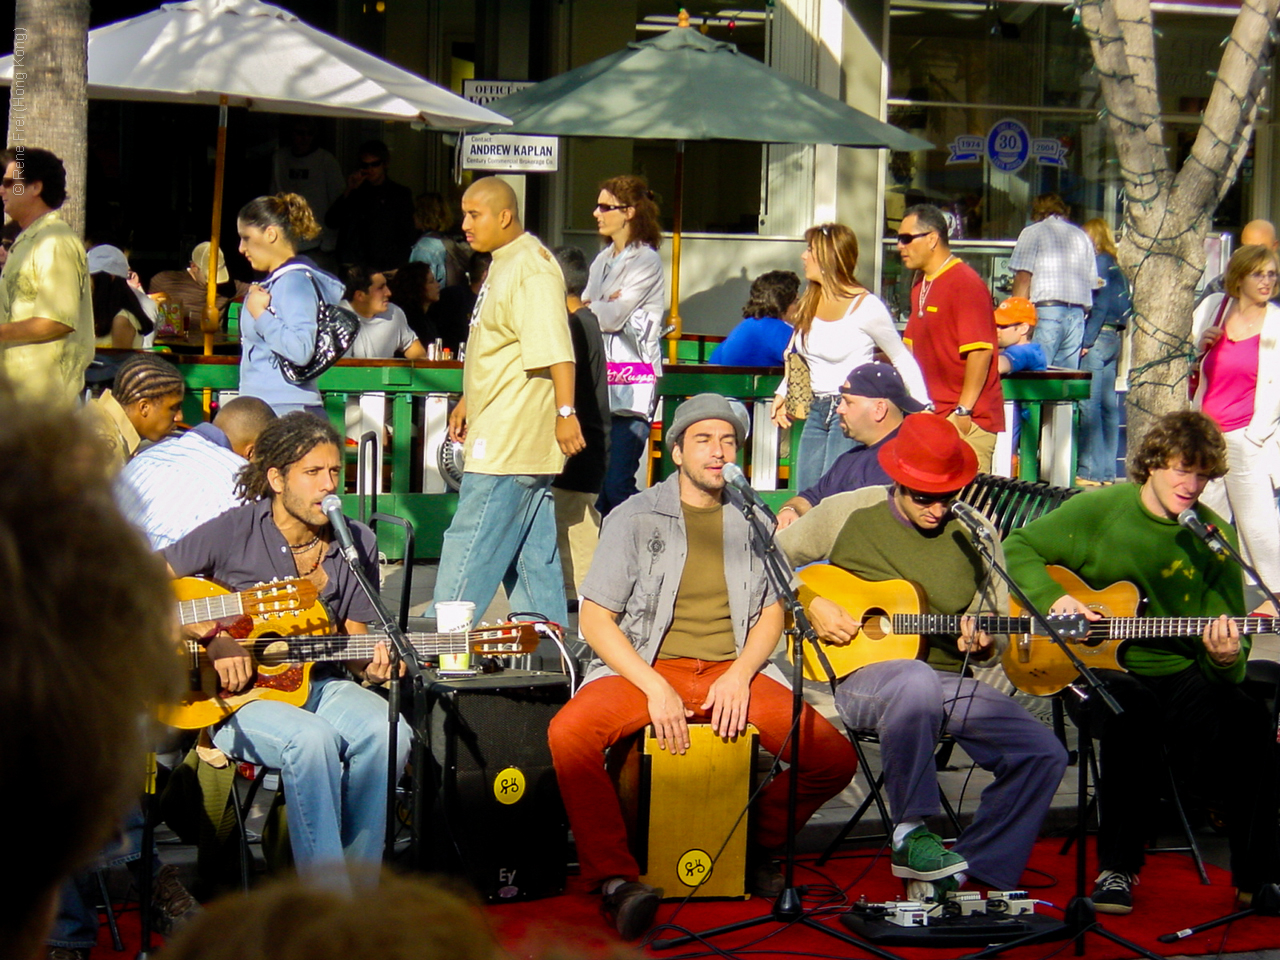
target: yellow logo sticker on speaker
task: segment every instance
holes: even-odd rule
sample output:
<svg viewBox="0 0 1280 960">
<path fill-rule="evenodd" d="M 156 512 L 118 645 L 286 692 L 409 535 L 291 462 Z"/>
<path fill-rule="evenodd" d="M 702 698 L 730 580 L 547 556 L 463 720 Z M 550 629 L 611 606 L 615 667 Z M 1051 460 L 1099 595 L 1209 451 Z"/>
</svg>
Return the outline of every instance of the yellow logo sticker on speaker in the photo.
<svg viewBox="0 0 1280 960">
<path fill-rule="evenodd" d="M 694 847 L 682 854 L 677 862 L 677 876 L 684 885 L 691 887 L 696 887 L 704 882 L 711 874 L 713 865 L 712 858 L 706 851 Z"/>
<path fill-rule="evenodd" d="M 526 781 L 523 773 L 520 769 L 513 767 L 508 767 L 497 774 L 493 785 L 494 795 L 497 801 L 505 805 L 515 804 L 523 798 L 526 788 Z"/>
</svg>

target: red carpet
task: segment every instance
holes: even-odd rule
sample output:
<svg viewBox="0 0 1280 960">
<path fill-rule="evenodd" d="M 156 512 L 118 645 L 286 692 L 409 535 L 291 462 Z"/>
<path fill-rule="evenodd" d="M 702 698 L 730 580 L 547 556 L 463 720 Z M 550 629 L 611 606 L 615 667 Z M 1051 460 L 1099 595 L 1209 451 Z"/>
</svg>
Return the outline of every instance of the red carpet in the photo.
<svg viewBox="0 0 1280 960">
<path fill-rule="evenodd" d="M 1233 911 L 1233 892 L 1227 872 L 1210 866 L 1211 886 L 1201 885 L 1190 858 L 1177 854 L 1150 854 L 1135 894 L 1135 912 L 1127 917 L 1100 916 L 1107 929 L 1160 955 L 1209 955 L 1280 947 L 1280 918 L 1252 917 L 1168 945 L 1157 942 L 1156 937 Z M 621 944 L 598 912 L 598 897 L 586 895 L 572 878 L 569 892 L 560 897 L 489 908 L 500 938 L 515 957 L 537 958 L 547 946 L 559 946 L 586 960 L 616 955 Z M 830 862 L 819 872 L 808 866 L 814 858 L 805 858 L 797 872 L 796 884 L 810 886 L 805 905 L 842 901 L 846 889 L 849 902 L 864 894 L 872 901 L 902 896 L 902 882 L 891 875 L 887 858 L 872 863 L 872 854 L 850 854 Z M 739 951 L 756 959 L 811 956 L 850 958 L 868 956 L 856 948 L 805 927 L 770 924 L 715 938 L 714 946 L 729 953 Z M 657 921 L 696 931 L 766 914 L 770 902 L 754 898 L 749 901 L 669 903 L 660 908 Z M 1059 855 L 1061 840 L 1041 840 L 1029 865 L 1048 877 L 1029 872 L 1023 878 L 1033 897 L 1064 907 L 1074 892 L 1075 857 Z M 1086 937 L 1086 956 L 1094 960 L 1131 957 L 1133 953 L 1098 936 Z M 884 947 L 890 952 L 911 960 L 959 957 L 970 951 L 957 948 L 931 949 Z M 1038 960 L 1063 948 L 1059 941 L 1016 949 L 1004 955 L 1013 960 Z M 643 951 L 647 956 L 676 958 L 713 955 L 708 948 L 693 944 L 667 951 Z M 1060 917 L 1060 911 L 1037 905 L 1039 914 Z M 840 932 L 848 932 L 836 919 L 824 920 Z M 678 937 L 680 930 L 657 932 L 658 937 Z M 1074 949 L 1068 946 L 1061 956 L 1074 956 Z M 1090 858 L 1090 886 L 1096 870 Z"/>
</svg>

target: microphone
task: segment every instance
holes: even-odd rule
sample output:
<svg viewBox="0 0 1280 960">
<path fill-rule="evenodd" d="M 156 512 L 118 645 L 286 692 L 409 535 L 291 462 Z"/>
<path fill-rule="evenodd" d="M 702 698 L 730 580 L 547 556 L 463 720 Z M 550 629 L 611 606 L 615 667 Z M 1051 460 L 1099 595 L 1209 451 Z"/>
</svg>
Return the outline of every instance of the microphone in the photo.
<svg viewBox="0 0 1280 960">
<path fill-rule="evenodd" d="M 749 504 L 762 511 L 771 519 L 777 520 L 773 512 L 749 483 L 740 467 L 735 463 L 730 462 L 723 465 L 721 474 L 726 483 L 738 490 Z"/>
<path fill-rule="evenodd" d="M 1221 540 L 1221 535 L 1215 526 L 1205 524 L 1196 513 L 1194 507 L 1188 507 L 1179 514 L 1177 518 L 1178 523 L 1203 541 L 1217 556 L 1226 556 L 1226 550 Z"/>
<path fill-rule="evenodd" d="M 950 506 L 950 512 L 977 536 L 986 539 L 989 535 L 984 516 L 976 508 L 964 501 L 956 500 Z"/>
<path fill-rule="evenodd" d="M 359 562 L 352 533 L 342 512 L 342 504 L 340 498 L 333 493 L 323 498 L 321 506 L 330 523 L 341 552 L 348 562 L 355 564 Z"/>
</svg>

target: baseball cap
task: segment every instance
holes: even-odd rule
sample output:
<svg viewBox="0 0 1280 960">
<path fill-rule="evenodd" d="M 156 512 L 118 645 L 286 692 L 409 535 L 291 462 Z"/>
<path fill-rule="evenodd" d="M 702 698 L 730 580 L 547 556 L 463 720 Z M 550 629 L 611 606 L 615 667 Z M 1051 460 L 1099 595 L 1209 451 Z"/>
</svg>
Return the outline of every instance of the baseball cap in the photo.
<svg viewBox="0 0 1280 960">
<path fill-rule="evenodd" d="M 995 312 L 995 323 L 1000 326 L 1008 326 L 1024 323 L 1034 326 L 1037 321 L 1035 307 L 1029 299 L 1018 297 L 1010 297 L 1001 302 Z"/>
<path fill-rule="evenodd" d="M 894 404 L 905 413 L 917 413 L 925 409 L 925 405 L 910 396 L 898 371 L 890 364 L 879 362 L 869 362 L 853 369 L 849 374 L 841 388 L 841 392 L 856 396 L 871 398 L 883 398 Z"/>
<path fill-rule="evenodd" d="M 745 407 L 741 402 L 711 393 L 703 393 L 690 398 L 677 407 L 665 439 L 669 451 L 679 441 L 688 427 L 700 421 L 715 419 L 730 423 L 735 431 L 737 441 L 740 447 L 749 433 L 750 423 Z"/>
<path fill-rule="evenodd" d="M 87 263 L 89 274 L 106 273 L 127 280 L 130 270 L 127 259 L 122 251 L 115 246 L 104 244 L 99 244 L 90 249 L 87 254 Z"/>
<path fill-rule="evenodd" d="M 211 244 L 206 241 L 197 245 L 192 252 L 191 261 L 202 269 L 207 269 L 208 253 Z M 226 265 L 226 257 L 219 247 L 218 254 L 218 262 L 216 278 L 216 282 L 220 284 L 228 282 L 230 278 Z"/>
</svg>

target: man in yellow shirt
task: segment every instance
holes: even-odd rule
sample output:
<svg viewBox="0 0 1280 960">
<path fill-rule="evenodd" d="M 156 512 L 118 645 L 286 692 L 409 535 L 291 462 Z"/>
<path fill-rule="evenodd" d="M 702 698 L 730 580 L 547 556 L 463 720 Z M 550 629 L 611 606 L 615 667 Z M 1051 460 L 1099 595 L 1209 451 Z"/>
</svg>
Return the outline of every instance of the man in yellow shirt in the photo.
<svg viewBox="0 0 1280 960">
<path fill-rule="evenodd" d="M 565 458 L 586 446 L 574 406 L 575 364 L 566 311 L 564 278 L 552 254 L 521 226 L 515 193 L 495 176 L 477 180 L 463 196 L 464 232 L 474 251 L 493 253 L 492 264 L 473 311 L 464 367 L 464 395 L 449 417 L 449 438 L 464 443 L 464 474 L 454 519 L 444 537 L 435 592 L 436 601 L 471 601 L 478 617 L 488 607 L 500 583 L 506 582 L 514 610 L 536 611 L 562 624 L 568 617 L 559 555 L 551 483 L 564 467 Z"/>
<path fill-rule="evenodd" d="M 34 148 L 12 148 L 3 152 L 5 171 L 0 187 L 0 197 L 6 214 L 22 227 L 0 275 L 0 366 L 21 398 L 73 403 L 83 387 L 83 374 L 93 356 L 94 334 L 91 293 L 85 250 L 79 238 L 56 212 L 66 199 L 66 174 L 61 160 L 50 151 Z"/>
</svg>

